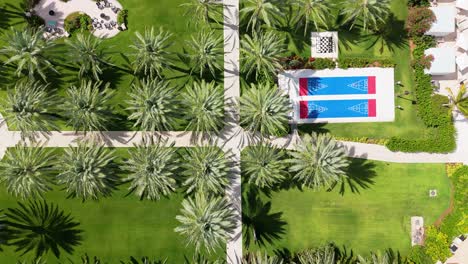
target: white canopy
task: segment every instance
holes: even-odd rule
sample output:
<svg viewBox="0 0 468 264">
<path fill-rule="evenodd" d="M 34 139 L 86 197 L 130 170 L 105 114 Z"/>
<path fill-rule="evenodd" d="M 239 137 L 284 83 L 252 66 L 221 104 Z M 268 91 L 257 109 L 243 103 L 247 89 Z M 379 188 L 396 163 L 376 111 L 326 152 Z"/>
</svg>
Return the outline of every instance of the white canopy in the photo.
<svg viewBox="0 0 468 264">
<path fill-rule="evenodd" d="M 455 57 L 455 49 L 452 47 L 445 47 L 443 48 L 430 48 L 425 51 L 425 55 L 432 55 L 434 59 L 432 62 L 430 69 L 425 69 L 425 73 L 433 75 L 442 75 L 451 74 L 456 72 Z"/>
<path fill-rule="evenodd" d="M 456 7 L 461 9 L 468 10 L 468 0 L 457 0 L 456 3 Z"/>
<path fill-rule="evenodd" d="M 425 34 L 438 37 L 442 37 L 450 34 L 455 32 L 455 24 L 456 8 L 451 5 L 447 6 L 439 6 L 429 8 L 435 13 L 436 21 L 432 25 L 432 27 Z"/>
<path fill-rule="evenodd" d="M 468 51 L 468 31 L 465 30 L 465 31 L 459 33 L 457 37 L 456 44 L 458 47 L 466 51 Z"/>
<path fill-rule="evenodd" d="M 468 54 L 466 53 L 461 54 L 463 55 L 457 56 L 456 61 L 456 62 L 459 68 L 459 70 L 463 71 L 464 70 L 467 68 L 468 68 Z"/>
</svg>

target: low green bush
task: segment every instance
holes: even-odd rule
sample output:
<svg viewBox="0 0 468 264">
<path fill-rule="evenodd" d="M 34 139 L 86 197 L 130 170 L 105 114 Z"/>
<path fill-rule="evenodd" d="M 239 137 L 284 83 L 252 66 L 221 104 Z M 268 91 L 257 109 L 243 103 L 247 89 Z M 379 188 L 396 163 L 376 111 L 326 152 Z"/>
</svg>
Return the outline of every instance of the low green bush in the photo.
<svg viewBox="0 0 468 264">
<path fill-rule="evenodd" d="M 436 19 L 434 14 L 430 8 L 426 7 L 410 7 L 409 10 L 408 16 L 406 21 L 405 26 L 407 32 L 410 37 L 415 37 L 424 35 L 430 28 Z"/>
<path fill-rule="evenodd" d="M 435 226 L 430 226 L 425 229 L 425 251 L 427 255 L 431 257 L 433 264 L 439 260 L 444 261 L 451 255 L 449 248 L 449 240 L 446 234 L 440 232 Z"/>
<path fill-rule="evenodd" d="M 423 247 L 421 246 L 416 246 L 412 247 L 410 252 L 408 256 L 407 257 L 407 264 L 433 264 L 433 263 L 431 259 L 426 253 Z"/>
<path fill-rule="evenodd" d="M 79 29 L 86 30 L 92 30 L 92 19 L 86 14 L 78 12 L 74 12 L 69 15 L 65 18 L 64 25 L 65 30 L 70 34 Z"/>
<path fill-rule="evenodd" d="M 128 21 L 128 10 L 126 9 L 122 9 L 124 10 L 120 10 L 117 16 L 117 22 L 120 27 L 121 24 L 125 24 L 127 27 Z"/>
<path fill-rule="evenodd" d="M 468 234 L 468 166 L 463 166 L 456 171 L 451 177 L 452 181 L 454 196 L 454 202 L 452 211 L 444 220 L 440 228 L 441 231 L 448 235 L 449 238 L 453 238 L 462 234 Z"/>
<path fill-rule="evenodd" d="M 338 67 L 341 68 L 345 69 L 350 68 L 355 68 L 376 67 L 395 67 L 395 62 L 391 59 L 387 58 L 381 59 L 370 58 L 360 57 L 346 57 L 342 58 L 339 58 L 338 63 Z"/>
<path fill-rule="evenodd" d="M 293 55 L 286 57 L 280 59 L 280 62 L 284 70 L 307 69 L 321 70 L 322 69 L 332 69 L 336 68 L 336 63 L 332 59 L 326 58 L 312 58 L 314 57 L 307 58 L 301 57 L 297 55 L 293 54 Z"/>
</svg>

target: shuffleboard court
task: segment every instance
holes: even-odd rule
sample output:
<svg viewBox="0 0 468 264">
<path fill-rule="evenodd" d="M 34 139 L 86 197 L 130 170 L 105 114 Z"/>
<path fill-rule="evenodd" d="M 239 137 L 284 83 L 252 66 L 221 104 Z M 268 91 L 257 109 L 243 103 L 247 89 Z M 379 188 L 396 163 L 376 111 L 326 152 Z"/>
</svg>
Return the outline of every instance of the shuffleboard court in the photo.
<svg viewBox="0 0 468 264">
<path fill-rule="evenodd" d="M 305 101 L 300 101 L 300 118 L 302 119 L 315 118 L 342 118 L 365 117 L 376 117 L 376 99 L 350 99 L 348 100 L 327 100 Z"/>
<path fill-rule="evenodd" d="M 302 96 L 327 95 L 342 95 L 365 94 L 376 94 L 376 76 L 350 76 L 348 77 L 321 77 L 299 78 L 299 95 Z"/>
</svg>

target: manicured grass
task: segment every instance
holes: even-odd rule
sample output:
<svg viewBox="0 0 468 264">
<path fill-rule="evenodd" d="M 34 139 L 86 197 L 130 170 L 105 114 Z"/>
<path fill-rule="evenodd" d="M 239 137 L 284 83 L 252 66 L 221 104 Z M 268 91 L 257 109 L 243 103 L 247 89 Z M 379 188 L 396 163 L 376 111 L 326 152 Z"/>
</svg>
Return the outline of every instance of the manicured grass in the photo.
<svg viewBox="0 0 468 264">
<path fill-rule="evenodd" d="M 140 0 L 120 0 L 123 7 L 129 11 L 128 22 L 128 30 L 121 32 L 115 37 L 103 41 L 103 46 L 105 50 L 111 53 L 112 63 L 117 66 L 104 73 L 103 80 L 110 83 L 116 93 L 111 103 L 113 107 L 114 119 L 108 130 L 138 130 L 132 127 L 133 123 L 127 120 L 128 113 L 125 109 L 126 105 L 125 100 L 129 99 L 127 93 L 135 79 L 131 65 L 133 51 L 129 46 L 133 44 L 133 40 L 137 31 L 141 33 L 152 27 L 157 31 L 161 28 L 173 34 L 171 40 L 172 45 L 169 50 L 173 55 L 177 69 L 164 71 L 164 76 L 174 84 L 175 89 L 181 89 L 194 78 L 188 75 L 189 67 L 178 59 L 179 54 L 187 54 L 186 41 L 190 40 L 191 36 L 203 30 L 213 30 L 217 36 L 222 37 L 222 26 L 212 22 L 211 28 L 191 23 L 191 16 L 186 14 L 187 8 L 179 6 L 187 1 L 184 0 Z M 59 95 L 64 96 L 67 88 L 72 84 L 78 85 L 78 71 L 70 68 L 70 59 L 68 59 L 65 47 L 62 45 L 55 48 L 52 55 L 58 66 L 61 76 L 51 76 L 51 86 Z M 5 34 L 11 26 L 21 27 L 25 26 L 24 20 L 17 16 L 11 14 L 11 18 L 0 24 L 0 33 Z M 9 82 L 2 81 L 0 88 L 0 99 L 5 97 L 5 88 L 13 85 L 17 77 L 12 77 L 11 68 L 8 72 Z M 18 0 L 0 0 L 0 6 L 8 10 L 14 10 L 13 6 L 18 7 Z M 73 130 L 66 125 L 66 117 L 61 117 L 55 122 L 63 130 Z M 221 72 L 216 79 L 217 83 L 223 85 Z M 184 122 L 181 120 L 178 130 L 183 130 Z M 62 44 L 63 40 L 59 39 L 57 43 Z M 0 40 L 0 46 L 4 44 Z M 60 111 L 55 112 L 60 115 Z"/>
<path fill-rule="evenodd" d="M 274 241 L 274 245 L 266 245 L 269 251 L 286 248 L 292 252 L 298 251 L 332 241 L 349 249 L 353 249 L 355 253 L 366 254 L 370 251 L 383 250 L 390 247 L 405 255 L 410 249 L 410 216 L 424 216 L 425 225 L 431 225 L 437 218 L 449 205 L 449 181 L 442 164 L 400 164 L 359 160 L 354 160 L 351 175 L 362 178 L 369 177 L 374 183 L 367 188 L 359 188 L 359 193 L 350 191 L 348 185 L 345 190 L 344 195 L 340 195 L 338 188 L 330 192 L 292 189 L 271 193 L 271 199 L 263 197 L 265 202 L 270 201 L 272 206 L 270 214 L 281 213 L 281 219 L 285 221 L 284 234 L 280 234 L 280 239 Z M 429 189 L 438 189 L 438 198 L 429 198 L 428 193 Z M 269 219 L 265 217 L 263 226 L 269 225 Z M 276 230 L 280 230 L 281 225 L 277 225 Z"/>
<path fill-rule="evenodd" d="M 61 263 L 67 263 L 68 258 L 76 262 L 86 253 L 90 256 L 98 256 L 106 263 L 119 263 L 119 260 L 128 260 L 130 256 L 139 257 L 145 256 L 162 259 L 167 259 L 169 263 L 183 263 L 185 254 L 190 260 L 195 248 L 186 246 L 184 238 L 173 231 L 179 222 L 174 218 L 180 213 L 181 203 L 184 197 L 181 189 L 179 192 L 159 201 L 141 201 L 133 194 L 127 195 L 128 184 L 121 186 L 109 197 L 94 201 L 83 202 L 79 199 L 66 198 L 67 194 L 57 186 L 54 191 L 47 193 L 45 197 L 47 201 L 56 204 L 66 212 L 71 214 L 80 224 L 79 228 L 83 230 L 83 237 L 82 244 L 76 247 L 72 256 L 65 254 L 61 257 Z M 4 186 L 0 186 L 0 208 L 17 207 L 16 198 L 8 194 Z M 0 263 L 16 263 L 19 254 L 14 253 L 12 247 L 7 247 L 4 253 L 0 253 Z M 116 155 L 121 158 L 127 155 L 127 149 L 118 149 Z M 211 256 L 224 258 L 224 247 L 216 252 Z M 57 263 L 56 259 L 51 253 L 47 258 L 49 263 Z"/>
</svg>

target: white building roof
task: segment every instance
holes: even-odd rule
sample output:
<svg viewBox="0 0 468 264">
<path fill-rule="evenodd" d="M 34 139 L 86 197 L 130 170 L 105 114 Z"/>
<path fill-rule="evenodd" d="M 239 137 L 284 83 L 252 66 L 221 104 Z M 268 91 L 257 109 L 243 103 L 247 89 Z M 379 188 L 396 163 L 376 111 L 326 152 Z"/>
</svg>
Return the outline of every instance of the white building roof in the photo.
<svg viewBox="0 0 468 264">
<path fill-rule="evenodd" d="M 429 8 L 435 13 L 436 21 L 432 25 L 432 27 L 425 34 L 438 37 L 442 37 L 450 34 L 455 32 L 455 22 L 456 10 L 455 6 L 449 5 L 451 6 L 439 6 Z"/>
<path fill-rule="evenodd" d="M 432 55 L 434 58 L 430 69 L 425 69 L 425 73 L 433 75 L 442 75 L 451 74 L 456 72 L 455 54 L 455 49 L 452 47 L 446 47 L 442 48 L 430 48 L 425 51 L 425 55 Z"/>
</svg>

